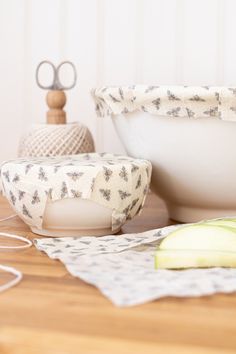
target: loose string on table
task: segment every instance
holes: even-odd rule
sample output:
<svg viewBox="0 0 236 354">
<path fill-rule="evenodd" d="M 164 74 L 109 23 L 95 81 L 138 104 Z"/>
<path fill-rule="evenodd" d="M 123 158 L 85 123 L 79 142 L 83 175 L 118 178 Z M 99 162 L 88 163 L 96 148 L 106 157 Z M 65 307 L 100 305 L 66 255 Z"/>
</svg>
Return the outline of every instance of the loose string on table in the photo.
<svg viewBox="0 0 236 354">
<path fill-rule="evenodd" d="M 21 272 L 15 268 L 3 265 L 0 264 L 0 270 L 2 270 L 8 273 L 15 275 L 15 278 L 2 285 L 0 285 L 0 292 L 4 291 L 14 286 L 20 282 L 22 280 L 23 276 Z M 11 250 L 9 249 L 15 250 L 24 249 L 28 248 L 32 246 L 32 242 L 28 239 L 22 236 L 11 234 L 4 232 L 0 232 L 0 236 L 2 236 L 6 238 L 9 238 L 21 241 L 25 243 L 24 245 L 12 246 L 0 245 L 0 249 L 5 250 Z M 0 222 L 2 222 L 13 218 L 17 216 L 17 214 L 14 214 L 2 219 L 0 219 Z"/>
</svg>

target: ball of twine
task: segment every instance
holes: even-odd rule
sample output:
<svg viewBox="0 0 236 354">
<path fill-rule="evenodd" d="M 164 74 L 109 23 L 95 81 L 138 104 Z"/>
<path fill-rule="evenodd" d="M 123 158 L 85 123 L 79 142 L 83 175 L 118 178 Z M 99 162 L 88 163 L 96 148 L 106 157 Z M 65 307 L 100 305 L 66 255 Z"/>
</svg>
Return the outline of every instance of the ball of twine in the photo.
<svg viewBox="0 0 236 354">
<path fill-rule="evenodd" d="M 33 126 L 33 128 L 21 138 L 19 145 L 18 154 L 19 157 L 50 156 L 69 155 L 94 152 L 95 150 L 93 138 L 91 133 L 87 127 L 78 123 L 71 124 L 41 124 Z"/>
</svg>

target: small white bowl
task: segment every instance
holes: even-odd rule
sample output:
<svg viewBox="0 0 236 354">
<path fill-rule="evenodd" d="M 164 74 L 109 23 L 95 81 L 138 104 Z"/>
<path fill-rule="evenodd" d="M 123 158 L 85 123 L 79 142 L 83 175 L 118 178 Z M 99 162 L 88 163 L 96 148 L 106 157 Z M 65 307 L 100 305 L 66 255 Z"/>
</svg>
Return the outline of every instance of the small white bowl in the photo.
<svg viewBox="0 0 236 354">
<path fill-rule="evenodd" d="M 140 212 L 143 206 L 148 190 L 151 174 L 151 165 L 148 161 L 105 153 L 92 153 L 67 156 L 19 159 L 3 163 L 0 173 L 2 180 L 4 194 L 16 212 L 31 229 L 34 233 L 45 236 L 57 237 L 64 236 L 83 236 L 90 235 L 97 236 L 113 234 L 118 232 L 127 219 L 130 219 Z"/>
<path fill-rule="evenodd" d="M 74 198 L 65 199 L 54 201 L 48 200 L 44 213 L 42 229 L 35 227 L 31 227 L 32 232 L 40 235 L 53 237 L 76 236 L 101 236 L 109 234 L 113 234 L 119 231 L 118 229 L 112 231 L 112 210 L 89 200 Z"/>
</svg>

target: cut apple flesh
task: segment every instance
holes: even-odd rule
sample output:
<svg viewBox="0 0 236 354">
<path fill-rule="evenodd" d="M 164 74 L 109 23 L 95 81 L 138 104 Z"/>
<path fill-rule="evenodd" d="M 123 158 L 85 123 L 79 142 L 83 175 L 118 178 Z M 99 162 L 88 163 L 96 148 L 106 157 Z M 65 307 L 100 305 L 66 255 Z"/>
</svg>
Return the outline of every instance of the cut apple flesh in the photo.
<svg viewBox="0 0 236 354">
<path fill-rule="evenodd" d="M 218 267 L 236 267 L 236 253 L 232 252 L 208 251 L 198 250 L 200 251 L 188 250 L 157 250 L 155 254 L 155 269 L 170 269 L 193 268 Z"/>
<path fill-rule="evenodd" d="M 170 269 L 198 267 L 236 267 L 236 227 L 232 227 L 234 222 L 233 220 L 225 219 L 219 220 L 212 220 L 201 223 L 181 227 L 169 234 L 161 243 L 155 255 L 155 264 L 156 268 L 163 268 Z"/>
<path fill-rule="evenodd" d="M 164 250 L 175 250 L 194 250 L 225 251 L 236 252 L 236 228 L 221 226 L 211 225 L 207 224 L 198 224 L 182 227 L 170 233 L 160 244 L 159 249 Z"/>
</svg>

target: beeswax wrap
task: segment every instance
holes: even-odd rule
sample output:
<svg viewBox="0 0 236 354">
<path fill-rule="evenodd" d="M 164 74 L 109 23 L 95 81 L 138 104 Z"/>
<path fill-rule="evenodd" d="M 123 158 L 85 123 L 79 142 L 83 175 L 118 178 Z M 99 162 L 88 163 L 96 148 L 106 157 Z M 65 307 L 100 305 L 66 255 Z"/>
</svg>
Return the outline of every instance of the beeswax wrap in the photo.
<svg viewBox="0 0 236 354">
<path fill-rule="evenodd" d="M 69 273 L 95 286 L 116 306 L 131 306 L 140 304 L 167 296 L 184 297 L 192 297 L 210 295 L 221 292 L 228 293 L 236 291 L 236 269 L 222 268 L 197 269 L 179 270 L 154 270 L 154 253 L 158 243 L 174 229 L 182 226 L 176 225 L 136 234 L 126 234 L 119 236 L 115 236 L 71 238 L 50 238 L 36 239 L 35 244 L 38 249 L 45 252 L 50 258 L 60 260 L 66 267 Z"/>
<path fill-rule="evenodd" d="M 42 228 L 43 218 L 45 207 L 48 199 L 54 201 L 66 198 L 77 198 L 88 199 L 106 207 L 112 209 L 112 230 L 119 229 L 123 223 L 141 211 L 148 191 L 151 175 L 151 164 L 147 160 L 135 159 L 125 156 L 121 156 L 105 153 L 92 153 L 86 154 L 72 155 L 68 156 L 19 159 L 6 162 L 2 164 L 0 173 L 3 187 L 3 193 L 7 198 L 15 211 L 28 225 Z"/>
<path fill-rule="evenodd" d="M 141 111 L 148 112 L 154 115 L 165 117 L 187 117 L 192 119 L 197 118 L 216 118 L 229 121 L 236 121 L 236 87 L 193 86 L 156 86 L 134 85 L 133 86 L 103 87 L 92 90 L 92 96 L 95 102 L 97 115 L 102 117 L 108 115 L 130 113 L 128 112 Z"/>
</svg>

